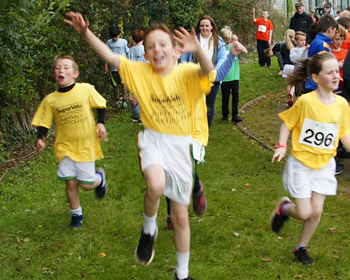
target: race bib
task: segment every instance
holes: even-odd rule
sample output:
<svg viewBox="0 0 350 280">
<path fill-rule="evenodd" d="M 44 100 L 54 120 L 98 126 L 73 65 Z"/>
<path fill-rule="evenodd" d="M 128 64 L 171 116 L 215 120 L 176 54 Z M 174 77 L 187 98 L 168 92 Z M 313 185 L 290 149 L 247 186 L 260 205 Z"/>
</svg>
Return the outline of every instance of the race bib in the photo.
<svg viewBox="0 0 350 280">
<path fill-rule="evenodd" d="M 261 32 L 266 32 L 267 28 L 265 25 L 259 25 L 258 27 L 258 31 Z"/>
<path fill-rule="evenodd" d="M 334 144 L 336 136 L 338 132 L 338 125 L 331 123 L 324 123 L 316 121 L 309 119 L 305 119 L 302 127 L 299 139 L 299 143 L 312 147 L 316 148 L 325 149 L 334 149 Z"/>
</svg>

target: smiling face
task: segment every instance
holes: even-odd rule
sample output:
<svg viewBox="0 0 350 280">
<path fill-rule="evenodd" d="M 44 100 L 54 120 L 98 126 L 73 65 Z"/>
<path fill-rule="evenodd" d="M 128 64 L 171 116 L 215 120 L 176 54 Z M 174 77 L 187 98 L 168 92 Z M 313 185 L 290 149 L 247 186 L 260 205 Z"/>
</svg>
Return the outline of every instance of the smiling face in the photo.
<svg viewBox="0 0 350 280">
<path fill-rule="evenodd" d="M 71 59 L 65 58 L 58 58 L 55 63 L 53 74 L 56 82 L 60 88 L 69 86 L 73 84 L 79 75 L 79 72 Z"/>
<path fill-rule="evenodd" d="M 145 58 L 149 61 L 153 68 L 155 72 L 161 75 L 166 75 L 170 73 L 174 66 L 174 58 L 176 55 L 175 51 L 170 35 L 162 30 L 157 29 L 150 32 L 145 39 Z"/>
<path fill-rule="evenodd" d="M 200 21 L 199 28 L 200 32 L 202 37 L 207 38 L 211 35 L 213 27 L 209 19 L 203 19 Z"/>
<path fill-rule="evenodd" d="M 316 75 L 317 74 L 312 74 L 312 78 L 315 83 L 317 83 L 318 87 L 319 88 L 325 91 L 333 91 L 337 89 L 338 88 L 340 76 L 339 75 L 339 70 L 338 61 L 334 58 L 330 59 L 326 59 L 322 64 L 322 70 Z"/>
</svg>

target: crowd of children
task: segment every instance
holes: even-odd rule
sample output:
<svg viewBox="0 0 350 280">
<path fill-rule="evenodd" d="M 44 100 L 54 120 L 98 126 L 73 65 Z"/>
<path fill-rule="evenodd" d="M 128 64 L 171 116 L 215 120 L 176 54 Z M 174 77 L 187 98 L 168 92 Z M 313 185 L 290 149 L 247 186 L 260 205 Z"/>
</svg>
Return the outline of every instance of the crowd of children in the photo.
<svg viewBox="0 0 350 280">
<path fill-rule="evenodd" d="M 204 150 L 209 138 L 209 129 L 213 116 L 207 116 L 208 101 L 206 95 L 211 94 L 221 86 L 222 98 L 222 121 L 227 123 L 229 112 L 229 99 L 232 92 L 232 122 L 237 123 L 243 121 L 238 115 L 239 89 L 239 65 L 238 54 L 246 51 L 228 26 L 222 28 L 220 37 L 215 23 L 210 16 L 201 17 L 196 30 L 187 31 L 183 28 L 176 30 L 174 36 L 164 24 L 153 24 L 145 31 L 137 28 L 128 42 L 120 37 L 120 28 L 110 27 L 110 38 L 105 44 L 90 31 L 88 22 L 78 13 L 68 12 L 65 22 L 75 29 L 105 62 L 105 70 L 110 73 L 117 105 L 127 109 L 127 88 L 130 92 L 129 101 L 133 119 L 143 123 L 144 129 L 138 134 L 138 145 L 141 171 L 146 183 L 143 210 L 143 224 L 138 244 L 135 250 L 135 260 L 142 265 L 149 265 L 154 259 L 154 244 L 158 234 L 157 217 L 160 198 L 164 193 L 168 203 L 168 222 L 173 230 L 177 264 L 174 274 L 174 280 L 189 279 L 190 231 L 188 216 L 188 207 L 192 196 L 194 212 L 203 216 L 207 207 L 203 184 L 199 179 L 195 164 L 204 161 Z M 256 34 L 259 65 L 271 67 L 271 56 L 278 56 L 280 65 L 280 75 L 286 79 L 289 109 L 279 115 L 282 121 L 279 139 L 272 160 L 280 161 L 286 156 L 288 139 L 292 131 L 292 149 L 283 174 L 284 187 L 294 199 L 295 204 L 287 197 L 281 198 L 271 216 L 271 231 L 278 233 L 291 216 L 304 222 L 302 232 L 294 251 L 295 257 L 303 264 L 313 264 L 314 260 L 308 255 L 307 246 L 320 221 L 326 196 L 336 194 L 337 146 L 350 149 L 350 124 L 345 121 L 350 115 L 348 101 L 333 92 L 341 93 L 342 68 L 350 45 L 349 27 L 350 19 L 340 15 L 337 21 L 330 14 L 329 3 L 324 3 L 322 15 L 317 20 L 317 36 L 298 30 L 287 29 L 284 42 L 280 42 L 271 48 L 273 25 L 266 10 L 262 12 L 262 18 L 256 18 L 253 7 L 253 21 L 257 26 Z M 107 191 L 106 175 L 102 168 L 95 169 L 95 161 L 103 157 L 99 141 L 107 141 L 107 133 L 104 125 L 106 110 L 106 100 L 89 84 L 75 82 L 79 75 L 78 65 L 70 55 L 64 55 L 54 58 L 53 74 L 59 89 L 43 98 L 31 123 L 37 127 L 38 135 L 36 146 L 39 153 L 45 149 L 45 138 L 53 122 L 56 130 L 55 155 L 58 167 L 57 178 L 66 183 L 66 192 L 71 212 L 70 228 L 81 228 L 83 217 L 79 196 L 79 187 L 89 191 L 94 189 L 98 198 L 103 198 Z M 218 54 L 223 45 L 226 49 L 226 56 L 216 66 L 212 63 L 213 53 Z M 178 63 L 181 53 L 186 54 L 181 62 L 190 61 L 197 63 Z M 94 119 L 93 109 L 97 111 L 97 123 Z M 295 7 L 300 9 L 303 5 L 299 2 Z"/>
</svg>

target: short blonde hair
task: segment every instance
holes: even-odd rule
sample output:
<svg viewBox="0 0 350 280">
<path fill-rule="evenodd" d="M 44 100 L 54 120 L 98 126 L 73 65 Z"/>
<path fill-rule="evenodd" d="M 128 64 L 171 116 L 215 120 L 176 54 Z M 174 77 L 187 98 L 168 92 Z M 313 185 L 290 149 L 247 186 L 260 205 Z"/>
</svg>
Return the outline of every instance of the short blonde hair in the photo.
<svg viewBox="0 0 350 280">
<path fill-rule="evenodd" d="M 229 26 L 227 26 L 223 27 L 220 31 L 221 35 L 222 36 L 224 40 L 231 40 L 233 34 Z"/>
</svg>

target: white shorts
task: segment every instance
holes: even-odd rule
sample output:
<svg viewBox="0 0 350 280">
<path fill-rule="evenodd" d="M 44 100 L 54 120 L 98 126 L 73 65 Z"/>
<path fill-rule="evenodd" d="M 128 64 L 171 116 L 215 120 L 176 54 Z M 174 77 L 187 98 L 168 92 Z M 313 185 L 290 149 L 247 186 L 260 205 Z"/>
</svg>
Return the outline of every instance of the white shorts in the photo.
<svg viewBox="0 0 350 280">
<path fill-rule="evenodd" d="M 142 172 L 149 167 L 153 165 L 159 165 L 164 169 L 166 178 L 164 193 L 165 196 L 174 201 L 184 205 L 189 205 L 193 186 L 195 165 L 191 150 L 192 138 L 190 137 L 168 135 L 147 129 L 140 131 L 138 137 L 138 144 L 141 168 Z"/>
<path fill-rule="evenodd" d="M 324 195 L 336 195 L 337 189 L 337 181 L 335 177 L 335 169 L 336 167 L 334 158 L 332 158 L 326 166 L 320 169 L 314 170 L 307 167 L 294 157 L 290 155 L 288 158 L 283 175 L 283 181 L 284 187 L 290 194 L 294 198 L 311 198 L 313 192 L 315 192 Z"/>
<path fill-rule="evenodd" d="M 204 156 L 205 158 L 205 146 L 198 142 L 199 141 L 193 140 L 193 156 L 197 163 L 205 163 Z"/>
<path fill-rule="evenodd" d="M 293 65 L 288 64 L 284 65 L 282 75 L 283 79 L 284 78 L 288 77 L 294 70 L 294 65 Z"/>
<path fill-rule="evenodd" d="M 78 180 L 80 184 L 93 185 L 95 181 L 95 162 L 76 162 L 67 157 L 65 157 L 58 163 L 57 178 L 58 180 L 63 181 L 74 179 Z"/>
</svg>

